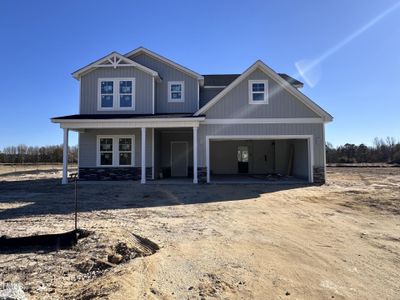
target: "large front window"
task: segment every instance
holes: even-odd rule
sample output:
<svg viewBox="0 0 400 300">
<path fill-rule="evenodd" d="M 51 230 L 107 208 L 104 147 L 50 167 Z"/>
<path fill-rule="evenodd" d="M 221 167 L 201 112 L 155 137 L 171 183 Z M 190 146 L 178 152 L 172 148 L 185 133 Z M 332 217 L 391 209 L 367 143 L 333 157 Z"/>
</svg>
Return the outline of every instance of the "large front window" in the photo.
<svg viewBox="0 0 400 300">
<path fill-rule="evenodd" d="M 268 102 L 268 81 L 266 80 L 249 80 L 249 103 L 252 104 L 267 104 Z"/>
<path fill-rule="evenodd" d="M 120 78 L 116 79 L 115 78 L 111 79 L 99 79 L 99 93 L 98 110 L 135 110 L 135 101 L 134 97 L 135 91 L 135 78 Z"/>
<path fill-rule="evenodd" d="M 171 102 L 183 102 L 184 100 L 184 82 L 182 81 L 172 81 L 168 82 L 168 101 Z"/>
<path fill-rule="evenodd" d="M 98 136 L 97 141 L 98 157 L 97 162 L 98 166 L 134 166 L 134 136 Z"/>
</svg>

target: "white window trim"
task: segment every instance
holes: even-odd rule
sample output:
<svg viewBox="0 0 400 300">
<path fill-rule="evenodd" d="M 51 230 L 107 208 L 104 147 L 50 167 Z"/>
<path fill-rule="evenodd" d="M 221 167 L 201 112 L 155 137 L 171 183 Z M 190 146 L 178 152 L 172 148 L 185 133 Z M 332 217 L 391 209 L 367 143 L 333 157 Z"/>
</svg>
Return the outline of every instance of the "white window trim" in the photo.
<svg viewBox="0 0 400 300">
<path fill-rule="evenodd" d="M 109 111 L 126 110 L 130 110 L 134 111 L 135 110 L 136 98 L 135 93 L 136 95 L 136 82 L 135 78 L 99 78 L 98 81 L 98 90 L 97 94 L 98 94 L 97 100 L 98 104 L 98 111 Z M 119 88 L 119 82 L 121 81 L 132 81 L 132 106 L 130 107 L 120 107 L 120 102 L 119 95 L 120 97 Z M 101 82 L 103 81 L 113 81 L 113 107 L 102 107 L 101 104 Z"/>
<path fill-rule="evenodd" d="M 249 99 L 249 104 L 268 104 L 268 80 L 250 80 L 248 81 Z M 254 101 L 252 95 L 253 97 L 253 93 L 252 88 L 253 84 L 257 84 L 258 83 L 264 84 L 265 89 L 264 90 L 263 95 L 264 93 L 264 100 Z M 253 92 L 256 93 L 262 93 L 260 92 Z"/>
<path fill-rule="evenodd" d="M 185 100 L 185 92 L 184 81 L 168 81 L 168 102 L 173 102 L 171 103 L 178 102 L 184 102 Z M 181 99 L 172 99 L 172 95 L 171 86 L 174 84 L 181 84 Z"/>
<path fill-rule="evenodd" d="M 99 167 L 105 168 L 110 167 L 134 167 L 135 165 L 135 135 L 97 135 L 96 138 L 96 166 Z M 130 165 L 119 165 L 119 139 L 121 138 L 132 138 L 131 163 Z M 112 165 L 101 165 L 100 156 L 100 139 L 102 138 L 109 138 L 113 140 L 112 162 Z M 125 152 L 127 151 L 122 151 Z"/>
</svg>

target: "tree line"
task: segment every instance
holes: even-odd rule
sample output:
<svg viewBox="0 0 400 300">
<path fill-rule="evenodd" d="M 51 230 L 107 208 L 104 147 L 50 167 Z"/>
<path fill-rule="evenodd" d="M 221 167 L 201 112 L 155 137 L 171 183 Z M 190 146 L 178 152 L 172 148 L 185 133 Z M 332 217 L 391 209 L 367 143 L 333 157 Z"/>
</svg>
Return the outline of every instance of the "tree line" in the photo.
<svg viewBox="0 0 400 300">
<path fill-rule="evenodd" d="M 395 163 L 400 164 L 400 141 L 396 141 L 394 137 L 387 137 L 386 139 L 376 138 L 373 141 L 373 146 L 367 146 L 364 144 L 357 145 L 349 143 L 339 146 L 335 148 L 329 143 L 326 144 L 326 155 L 327 163 Z"/>
<path fill-rule="evenodd" d="M 17 146 L 10 146 L 6 147 L 1 151 L 0 149 L 0 163 L 61 163 L 63 159 L 63 145 L 35 146 L 29 146 L 21 144 Z M 69 147 L 68 158 L 69 162 L 77 162 L 77 158 L 78 150 L 77 146 Z"/>
<path fill-rule="evenodd" d="M 349 143 L 334 148 L 330 143 L 326 143 L 326 157 L 328 163 L 400 163 L 400 141 L 396 141 L 392 136 L 385 139 L 379 138 L 375 138 L 373 142 L 373 146 L 367 146 L 364 144 L 357 145 Z M 0 163 L 61 163 L 63 159 L 63 145 L 37 146 L 29 146 L 22 144 L 22 145 L 5 147 L 0 153 Z M 77 162 L 78 150 L 77 146 L 73 146 L 69 148 L 69 154 L 68 158 L 69 162 Z"/>
</svg>

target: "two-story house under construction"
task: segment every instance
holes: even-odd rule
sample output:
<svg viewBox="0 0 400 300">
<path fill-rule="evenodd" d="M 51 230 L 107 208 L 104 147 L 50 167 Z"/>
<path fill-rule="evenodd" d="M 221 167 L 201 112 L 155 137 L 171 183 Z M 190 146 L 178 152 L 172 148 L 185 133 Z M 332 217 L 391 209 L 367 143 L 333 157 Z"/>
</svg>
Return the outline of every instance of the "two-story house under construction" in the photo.
<svg viewBox="0 0 400 300">
<path fill-rule="evenodd" d="M 148 180 L 161 180 L 167 178 L 192 178 L 193 183 L 204 182 L 266 181 L 295 180 L 321 183 L 325 182 L 325 123 L 332 121 L 332 116 L 301 92 L 302 83 L 285 74 L 278 74 L 259 59 L 241 74 L 202 75 L 147 49 L 141 47 L 124 55 L 114 52 L 74 72 L 72 76 L 80 82 L 80 103 L 79 114 L 52 118 L 52 122 L 59 123 L 64 132 L 64 156 L 63 183 L 67 183 L 68 151 L 68 134 L 70 130 L 79 132 L 79 178 L 89 180 L 107 180 L 137 179 L 144 183 Z"/>
</svg>

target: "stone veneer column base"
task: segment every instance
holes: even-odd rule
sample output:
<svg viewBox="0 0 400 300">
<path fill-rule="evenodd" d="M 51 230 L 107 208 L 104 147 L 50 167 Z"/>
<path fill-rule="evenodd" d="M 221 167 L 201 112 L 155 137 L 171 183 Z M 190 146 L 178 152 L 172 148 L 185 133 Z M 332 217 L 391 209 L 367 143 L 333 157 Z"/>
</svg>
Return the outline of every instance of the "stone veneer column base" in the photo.
<svg viewBox="0 0 400 300">
<path fill-rule="evenodd" d="M 91 180 L 95 181 L 100 180 L 141 180 L 141 167 L 106 167 L 108 168 L 100 167 L 94 167 L 92 168 L 79 168 L 79 180 Z M 152 180 L 152 167 L 146 167 L 146 180 Z"/>
<path fill-rule="evenodd" d="M 152 180 L 152 167 L 146 167 L 146 180 Z M 141 173 L 139 173 L 139 178 L 141 177 Z"/>
<path fill-rule="evenodd" d="M 79 180 L 136 180 L 140 179 L 140 168 L 134 167 L 94 167 L 92 168 L 79 168 Z"/>
<path fill-rule="evenodd" d="M 315 184 L 325 184 L 326 180 L 325 179 L 325 171 L 324 167 L 314 167 L 313 170 L 313 179 Z"/>
<path fill-rule="evenodd" d="M 207 183 L 207 168 L 205 167 L 199 167 L 197 168 L 198 172 L 198 183 Z"/>
</svg>

